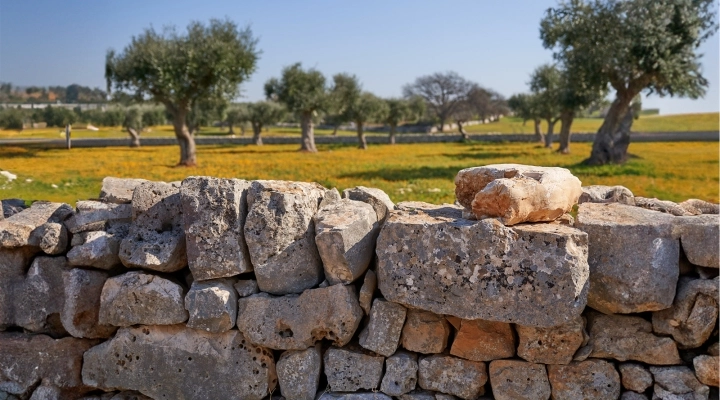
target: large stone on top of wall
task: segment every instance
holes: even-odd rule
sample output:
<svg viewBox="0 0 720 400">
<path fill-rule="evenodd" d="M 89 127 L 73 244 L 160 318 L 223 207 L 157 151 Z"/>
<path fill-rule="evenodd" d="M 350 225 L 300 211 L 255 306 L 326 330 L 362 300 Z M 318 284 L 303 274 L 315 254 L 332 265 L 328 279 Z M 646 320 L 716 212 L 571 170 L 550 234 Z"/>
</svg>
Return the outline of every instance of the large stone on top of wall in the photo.
<svg viewBox="0 0 720 400">
<path fill-rule="evenodd" d="M 130 204 L 112 204 L 96 201 L 80 201 L 76 202 L 77 212 L 66 221 L 67 228 L 73 233 L 103 230 L 110 224 L 127 223 L 131 222 L 132 216 L 132 208 Z"/>
<path fill-rule="evenodd" d="M 395 205 L 386 193 L 380 189 L 361 186 L 356 186 L 356 187 L 343 190 L 343 197 L 352 200 L 360 201 L 371 205 L 376 212 L 378 222 L 379 221 L 384 221 L 389 211 L 394 209 Z"/>
<path fill-rule="evenodd" d="M 679 272 L 679 260 L 680 244 L 677 235 L 674 231 L 674 216 L 637 207 L 619 204 L 604 204 L 584 203 L 580 205 L 575 226 L 588 234 L 589 244 L 590 286 L 588 297 L 588 306 L 605 313 L 631 313 L 660 310 L 670 307 L 674 298 Z"/>
<path fill-rule="evenodd" d="M 233 276 L 253 270 L 243 232 L 243 227 L 247 213 L 247 192 L 251 182 L 238 179 L 223 179 L 208 177 L 189 177 L 182 181 L 181 190 L 183 217 L 186 237 L 188 264 L 195 280 L 206 280 Z"/>
<path fill-rule="evenodd" d="M 132 204 L 133 221 L 128 235 L 120 244 L 119 256 L 123 264 L 131 268 L 143 268 L 161 272 L 173 272 L 181 269 L 187 265 L 185 238 L 182 219 L 181 200 L 178 186 L 161 182 L 147 182 L 135 187 Z"/>
<path fill-rule="evenodd" d="M 401 210 L 392 211 L 381 230 L 376 247 L 378 259 L 378 279 L 381 292 L 386 299 L 406 306 L 459 317 L 465 319 L 480 319 L 542 327 L 556 326 L 576 318 L 585 307 L 588 274 L 586 234 L 570 227 L 557 224 L 540 224 L 505 227 L 496 220 L 471 221 L 461 218 L 461 208 L 450 205 L 438 206 L 422 203 L 406 203 Z"/>
<path fill-rule="evenodd" d="M 0 220 L 0 248 L 15 248 L 27 246 L 33 247 L 35 251 L 40 251 L 40 242 L 37 237 L 33 235 L 34 231 L 47 223 L 61 223 L 73 214 L 73 209 L 67 204 L 38 201 L 34 203 L 30 207 L 19 212 L 3 220 Z"/>
<path fill-rule="evenodd" d="M 102 182 L 102 186 L 99 196 L 100 200 L 109 203 L 114 203 L 118 204 L 131 203 L 134 190 L 139 185 L 149 181 L 142 179 L 105 177 Z"/>
<path fill-rule="evenodd" d="M 571 210 L 582 193 L 581 182 L 568 169 L 556 167 L 543 167 L 514 164 L 496 164 L 479 167 L 468 168 L 459 171 L 455 179 L 457 201 L 472 212 L 478 219 L 498 217 L 506 225 L 512 225 L 524 222 L 553 221 Z"/>
<path fill-rule="evenodd" d="M 248 193 L 248 204 L 249 210 L 244 229 L 244 233 L 260 291 L 277 294 L 299 293 L 320 283 L 323 279 L 323 269 L 322 262 L 315 243 L 315 228 L 313 219 L 327 190 L 317 183 L 310 183 L 279 181 L 253 181 Z"/>
<path fill-rule="evenodd" d="M 699 215 L 695 216 L 677 217 L 675 221 L 679 231 L 682 248 L 689 261 L 695 265 L 711 268 L 720 268 L 720 249 L 718 245 L 720 241 L 720 217 L 717 215 Z"/>
<path fill-rule="evenodd" d="M 274 349 L 285 350 L 304 350 L 323 338 L 333 341 L 338 346 L 344 346 L 351 340 L 363 316 L 363 312 L 358 303 L 354 286 L 333 285 L 329 287 L 306 290 L 300 295 L 291 295 L 276 297 L 265 294 L 259 294 L 239 299 L 237 324 L 238 328 L 250 342 Z"/>
<path fill-rule="evenodd" d="M 85 353 L 83 360 L 82 380 L 85 384 L 105 390 L 137 390 L 155 399 L 226 399 L 235 398 L 260 400 L 275 388 L 277 383 L 275 364 L 272 353 L 267 349 L 247 343 L 242 334 L 234 330 L 216 334 L 188 328 L 181 325 L 167 326 L 147 326 L 120 329 L 113 339 L 96 346 Z"/>
</svg>

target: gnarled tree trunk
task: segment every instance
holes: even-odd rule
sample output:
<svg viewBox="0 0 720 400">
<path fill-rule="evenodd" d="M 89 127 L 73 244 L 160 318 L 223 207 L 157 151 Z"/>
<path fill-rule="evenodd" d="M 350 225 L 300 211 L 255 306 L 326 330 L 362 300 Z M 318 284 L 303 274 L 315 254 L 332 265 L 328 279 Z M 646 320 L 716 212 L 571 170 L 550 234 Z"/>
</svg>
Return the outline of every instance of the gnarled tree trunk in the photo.
<svg viewBox="0 0 720 400">
<path fill-rule="evenodd" d="M 569 154 L 570 151 L 569 148 L 571 132 L 571 128 L 574 118 L 575 112 L 572 110 L 564 110 L 561 114 L 560 120 L 561 122 L 561 127 L 560 131 L 559 138 L 560 145 L 557 151 L 562 154 Z"/>
<path fill-rule="evenodd" d="M 314 140 L 314 132 L 311 112 L 303 112 L 301 116 L 301 130 L 302 138 L 300 151 L 311 152 L 317 152 Z"/>
<path fill-rule="evenodd" d="M 456 122 L 458 126 L 458 130 L 462 137 L 462 141 L 467 141 L 469 140 L 469 136 L 465 130 L 463 125 L 463 121 L 456 121 Z"/>
<path fill-rule="evenodd" d="M 535 136 L 536 141 L 541 144 L 544 144 L 545 140 L 545 138 L 541 130 L 541 120 L 537 118 L 533 120 L 534 124 L 534 128 Z"/>
<path fill-rule="evenodd" d="M 235 135 L 233 127 L 233 124 L 228 124 L 229 126 L 229 134 L 233 136 Z"/>
<path fill-rule="evenodd" d="M 129 134 L 131 137 L 130 147 L 140 147 L 140 134 L 133 128 L 128 127 L 127 130 Z"/>
<path fill-rule="evenodd" d="M 187 125 L 186 120 L 186 112 L 178 110 L 173 117 L 173 124 L 176 137 L 180 146 L 180 160 L 177 166 L 196 166 L 196 148 L 194 138 Z"/>
<path fill-rule="evenodd" d="M 396 142 L 396 125 L 392 124 L 391 123 L 389 130 L 389 144 L 395 144 Z"/>
<path fill-rule="evenodd" d="M 362 121 L 356 121 L 357 130 L 357 134 L 359 143 L 359 148 L 365 150 L 367 149 L 367 145 L 366 138 L 364 132 L 364 125 Z"/>
<path fill-rule="evenodd" d="M 548 127 L 547 133 L 545 136 L 545 147 L 550 148 L 552 147 L 554 126 L 557 121 L 557 119 L 553 120 L 554 119 L 547 119 Z"/>
<path fill-rule="evenodd" d="M 263 145 L 261 134 L 262 132 L 262 125 L 260 124 L 254 123 L 252 124 L 253 130 L 253 142 L 254 144 L 259 146 Z"/>
<path fill-rule="evenodd" d="M 630 108 L 631 101 L 634 95 L 618 93 L 595 137 L 591 154 L 589 158 L 583 161 L 587 165 L 600 165 L 612 163 L 624 163 L 627 159 L 627 151 L 630 141 L 630 131 L 633 121 L 633 114 Z"/>
<path fill-rule="evenodd" d="M 338 127 L 339 127 L 338 125 L 334 125 L 334 130 L 333 128 L 332 136 L 337 136 Z"/>
</svg>

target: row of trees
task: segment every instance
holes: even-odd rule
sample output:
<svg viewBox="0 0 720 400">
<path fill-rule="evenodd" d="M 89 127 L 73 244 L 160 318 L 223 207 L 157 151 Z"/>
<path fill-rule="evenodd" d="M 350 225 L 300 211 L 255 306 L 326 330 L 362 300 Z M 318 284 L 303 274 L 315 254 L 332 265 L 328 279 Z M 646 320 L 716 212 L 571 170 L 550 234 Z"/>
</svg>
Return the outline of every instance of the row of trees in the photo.
<svg viewBox="0 0 720 400">
<path fill-rule="evenodd" d="M 150 105 L 137 105 L 129 107 L 118 105 L 104 110 L 96 109 L 82 110 L 78 107 L 72 109 L 48 106 L 44 108 L 27 109 L 9 108 L 0 110 L 0 127 L 7 129 L 22 129 L 24 124 L 41 123 L 46 123 L 48 127 L 62 127 L 77 123 L 86 123 L 98 126 L 124 126 L 127 115 L 130 109 L 136 109 L 145 127 L 161 125 L 166 124 L 167 116 L 164 108 Z"/>
<path fill-rule="evenodd" d="M 8 82 L 0 82 L 0 102 L 37 103 L 59 102 L 64 103 L 103 103 L 107 102 L 107 93 L 98 88 L 92 88 L 76 84 L 72 84 L 67 86 L 53 86 L 45 87 L 31 86 L 22 88 L 15 86 Z"/>
</svg>

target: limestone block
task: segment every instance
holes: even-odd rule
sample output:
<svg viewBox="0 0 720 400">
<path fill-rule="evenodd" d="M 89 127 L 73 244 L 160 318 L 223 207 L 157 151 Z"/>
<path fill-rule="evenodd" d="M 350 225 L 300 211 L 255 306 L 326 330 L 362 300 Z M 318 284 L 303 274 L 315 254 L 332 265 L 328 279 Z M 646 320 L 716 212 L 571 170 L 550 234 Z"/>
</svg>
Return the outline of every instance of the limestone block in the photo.
<svg viewBox="0 0 720 400">
<path fill-rule="evenodd" d="M 15 198 L 13 199 L 4 199 L 0 201 L 2 208 L 0 214 L 2 214 L 4 218 L 8 218 L 15 214 L 20 212 L 27 208 L 24 200 Z"/>
<path fill-rule="evenodd" d="M 403 351 L 399 351 L 385 360 L 385 373 L 381 383 L 380 390 L 384 393 L 391 396 L 400 396 L 409 392 L 415 389 L 417 382 L 417 374 L 418 368 L 417 355 L 415 354 Z"/>
<path fill-rule="evenodd" d="M 387 194 L 382 190 L 375 188 L 370 188 L 362 186 L 356 186 L 356 187 L 343 190 L 343 198 L 364 202 L 371 205 L 375 211 L 377 216 L 377 220 L 381 222 L 384 221 L 389 212 L 395 208 L 394 204 Z"/>
<path fill-rule="evenodd" d="M 551 393 L 551 389 L 545 366 L 541 364 L 536 364 L 515 360 L 494 360 L 489 365 L 489 376 L 494 398 L 498 400 L 529 399 L 546 400 L 550 398 Z"/>
<path fill-rule="evenodd" d="M 701 355 L 693 358 L 693 365 L 697 379 L 704 385 L 719 387 L 720 385 L 720 357 L 708 355 Z"/>
<path fill-rule="evenodd" d="M 635 207 L 615 203 L 611 204 L 584 203 L 580 205 L 575 226 L 588 234 L 589 245 L 590 287 L 588 298 L 588 306 L 605 313 L 631 313 L 662 310 L 671 306 L 674 297 L 679 273 L 679 240 L 673 228 L 673 217 L 668 215 Z"/>
<path fill-rule="evenodd" d="M 233 285 L 239 297 L 247 297 L 251 295 L 255 294 L 259 292 L 258 286 L 256 280 L 250 280 L 239 280 Z"/>
<path fill-rule="evenodd" d="M 314 346 L 304 350 L 295 351 L 291 350 L 284 352 L 279 359 L 276 366 L 280 389 L 284 397 L 289 400 L 314 400 L 318 388 L 322 366 L 322 354 L 320 345 L 319 343 Z"/>
<path fill-rule="evenodd" d="M 449 354 L 473 361 L 489 361 L 504 358 L 512 358 L 515 354 L 515 344 L 514 335 L 510 324 L 500 322 L 496 322 L 481 320 L 462 320 L 459 330 L 456 335 Z"/>
<path fill-rule="evenodd" d="M 62 203 L 58 203 L 38 201 L 34 203 L 28 208 L 22 211 L 0 221 L 0 248 L 15 248 L 29 246 L 36 248 L 36 251 L 40 251 L 40 242 L 32 235 L 35 230 L 47 223 L 61 223 L 73 214 L 73 209 L 69 205 Z"/>
<path fill-rule="evenodd" d="M 378 282 L 384 298 L 406 306 L 467 319 L 480 319 L 543 327 L 559 325 L 577 317 L 585 307 L 588 275 L 587 254 L 587 235 L 565 225 L 539 224 L 506 227 L 495 220 L 472 221 L 460 218 L 461 208 L 453 206 L 437 206 L 417 202 L 417 208 L 410 210 L 397 210 L 392 212 L 381 229 L 376 248 L 378 259 Z"/>
<path fill-rule="evenodd" d="M 392 400 L 390 396 L 377 392 L 353 393 L 326 392 L 322 392 L 316 400 Z"/>
<path fill-rule="evenodd" d="M 433 313 L 425 311 L 413 309 L 408 309 L 401 336 L 401 343 L 402 347 L 408 350 L 424 354 L 433 354 L 443 352 L 447 346 L 450 333 L 450 326 L 446 319 Z"/>
<path fill-rule="evenodd" d="M 592 359 L 580 362 L 573 362 L 567 365 L 547 365 L 548 376 L 552 389 L 552 399 L 557 400 L 575 400 L 579 399 L 612 400 L 619 398 L 621 389 L 620 378 L 612 363 L 603 360 Z"/>
<path fill-rule="evenodd" d="M 49 222 L 41 225 L 31 233 L 30 241 L 30 245 L 39 247 L 45 254 L 52 255 L 57 255 L 65 252 L 69 243 L 68 232 L 63 224 L 55 222 Z"/>
<path fill-rule="evenodd" d="M 584 324 L 582 317 L 576 317 L 575 319 L 564 324 L 553 327 L 546 328 L 528 327 L 520 325 L 515 326 L 518 336 L 518 345 L 517 352 L 518 356 L 532 363 L 549 364 L 567 364 L 571 362 L 576 351 L 583 345 L 585 339 Z"/>
<path fill-rule="evenodd" d="M 120 243 L 125 236 L 121 234 L 115 234 L 104 231 L 91 231 L 77 236 L 83 236 L 83 243 L 72 247 L 67 255 L 68 261 L 71 266 L 81 266 L 92 267 L 104 270 L 111 270 L 122 265 L 119 256 Z"/>
<path fill-rule="evenodd" d="M 187 324 L 188 327 L 215 333 L 223 332 L 233 328 L 237 317 L 237 313 L 238 297 L 234 288 L 232 280 L 226 279 L 218 279 L 209 281 L 197 281 L 193 282 L 190 289 L 185 297 L 185 309 L 188 311 L 189 317 Z"/>
<path fill-rule="evenodd" d="M 635 206 L 634 194 L 627 188 L 623 186 L 590 185 L 592 186 L 582 186 L 582 193 L 578 201 L 579 204 L 586 203 L 618 203 Z"/>
<path fill-rule="evenodd" d="M 328 384 L 333 391 L 348 392 L 356 391 L 362 389 L 375 389 L 380 385 L 383 369 L 384 357 L 367 354 L 355 347 L 350 346 L 342 348 L 332 347 L 327 350 L 324 355 L 324 371 L 328 381 Z"/>
<path fill-rule="evenodd" d="M 380 299 L 375 299 L 371 309 L 368 325 L 360 332 L 359 339 L 359 343 L 362 347 L 388 357 L 394 353 L 398 346 L 407 310 L 402 305 Z"/>
<path fill-rule="evenodd" d="M 116 178 L 114 177 L 105 177 L 102 182 L 102 187 L 99 195 L 99 199 L 108 203 L 127 204 L 131 203 L 134 190 L 139 185 L 149 181 L 142 179 Z"/>
<path fill-rule="evenodd" d="M 64 328 L 70 335 L 80 338 L 110 338 L 118 328 L 110 325 L 103 325 L 99 323 L 99 314 L 101 303 L 101 296 L 104 285 L 109 275 L 101 271 L 73 268 L 63 272 L 64 299 L 61 316 L 61 321 Z"/>
<path fill-rule="evenodd" d="M 716 325 L 718 314 L 719 279 L 708 280 L 704 279 L 694 279 L 687 277 L 680 277 L 678 284 L 677 294 L 670 308 L 653 313 L 652 322 L 653 330 L 657 333 L 663 335 L 671 335 L 678 343 L 680 348 L 693 348 L 701 346 L 710 336 Z"/>
<path fill-rule="evenodd" d="M 377 288 L 377 277 L 375 273 L 371 270 L 367 270 L 364 277 L 363 283 L 360 289 L 359 296 L 359 303 L 361 307 L 366 315 L 370 315 L 370 311 L 374 293 Z"/>
<path fill-rule="evenodd" d="M 78 201 L 76 204 L 77 212 L 65 222 L 71 233 L 76 233 L 105 230 L 110 224 L 130 223 L 132 219 L 132 206 L 129 204 L 112 204 L 96 201 Z"/>
<path fill-rule="evenodd" d="M 620 400 L 649 400 L 649 398 L 644 394 L 639 393 L 632 391 L 625 391 L 627 392 L 623 392 L 620 398 Z"/>
<path fill-rule="evenodd" d="M 29 331 L 47 333 L 53 336 L 63 335 L 65 331 L 60 320 L 60 314 L 63 308 L 63 272 L 68 269 L 65 257 L 57 257 L 37 256 L 33 261 L 22 285 L 16 285 L 12 301 L 14 309 L 15 324 Z"/>
<path fill-rule="evenodd" d="M 684 252 L 690 262 L 695 265 L 711 268 L 720 268 L 720 250 L 717 244 L 720 243 L 720 216 L 707 214 L 697 216 L 679 217 L 674 220 L 680 233 L 680 241 Z"/>
<path fill-rule="evenodd" d="M 430 355 L 432 356 L 421 357 L 418 366 L 418 385 L 423 389 L 436 391 L 456 396 L 467 400 L 476 398 L 484 393 L 484 386 L 488 378 L 486 366 L 484 362 L 476 362 L 445 355 Z"/>
<path fill-rule="evenodd" d="M 646 391 L 653 383 L 653 379 L 649 370 L 643 365 L 635 363 L 621 363 L 619 366 L 621 377 L 622 386 L 626 389 L 641 393 Z"/>
<path fill-rule="evenodd" d="M 655 383 L 653 390 L 653 399 L 664 400 L 686 399 L 691 400 L 707 400 L 710 392 L 709 387 L 700 383 L 690 368 L 684 366 L 666 367 L 661 367 L 651 366 L 650 370 L 653 375 Z"/>
</svg>

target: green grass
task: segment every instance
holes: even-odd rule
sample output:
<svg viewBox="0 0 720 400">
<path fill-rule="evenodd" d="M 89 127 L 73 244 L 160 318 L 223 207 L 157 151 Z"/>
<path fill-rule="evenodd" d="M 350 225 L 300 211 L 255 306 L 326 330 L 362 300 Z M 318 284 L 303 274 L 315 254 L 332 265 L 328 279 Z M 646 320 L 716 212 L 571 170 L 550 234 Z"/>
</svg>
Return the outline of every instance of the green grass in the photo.
<svg viewBox="0 0 720 400">
<path fill-rule="evenodd" d="M 342 189 L 358 185 L 377 187 L 387 192 L 394 201 L 417 200 L 440 204 L 454 202 L 454 176 L 461 168 L 498 163 L 514 163 L 568 167 L 584 184 L 625 185 L 637 195 L 679 201 L 690 197 L 718 202 L 718 144 L 704 142 L 632 143 L 629 150 L 634 156 L 624 165 L 590 167 L 579 164 L 590 152 L 590 143 L 572 144 L 572 155 L 561 155 L 529 143 L 485 143 L 473 142 L 394 145 L 374 145 L 364 152 L 352 146 L 321 145 L 317 154 L 299 153 L 296 145 L 249 146 L 198 146 L 199 166 L 194 168 L 175 168 L 179 153 L 178 146 L 132 148 L 84 148 L 71 150 L 30 148 L 7 146 L 0 148 L 0 170 L 7 170 L 18 175 L 18 179 L 8 184 L 0 175 L 0 198 L 18 197 L 28 200 L 52 200 L 73 203 L 77 200 L 97 197 L 103 176 L 133 177 L 167 181 L 180 180 L 191 175 L 202 175 L 251 179 L 277 179 L 319 182 L 325 186 Z"/>
</svg>

